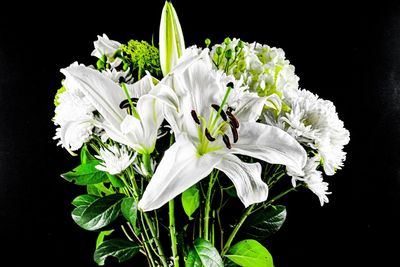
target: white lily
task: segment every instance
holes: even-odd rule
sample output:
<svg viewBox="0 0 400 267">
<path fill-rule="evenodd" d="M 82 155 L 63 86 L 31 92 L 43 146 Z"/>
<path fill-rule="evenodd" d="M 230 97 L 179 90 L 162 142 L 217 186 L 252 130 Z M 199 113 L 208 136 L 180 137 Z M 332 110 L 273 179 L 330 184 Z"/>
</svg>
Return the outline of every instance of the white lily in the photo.
<svg viewBox="0 0 400 267">
<path fill-rule="evenodd" d="M 121 87 L 106 76 L 90 68 L 82 66 L 71 66 L 61 70 L 69 80 L 77 86 L 101 115 L 105 120 L 97 126 L 104 129 L 109 137 L 115 141 L 130 147 L 142 154 L 149 154 L 154 150 L 158 129 L 163 119 L 160 105 L 156 99 L 148 94 L 153 86 L 151 77 L 147 76 L 134 84 L 129 86 L 128 90 L 131 98 L 139 98 L 136 107 L 136 116 L 129 115 L 126 110 L 120 107 L 122 101 L 126 101 L 126 95 Z"/>
<path fill-rule="evenodd" d="M 176 142 L 166 152 L 144 193 L 138 205 L 142 210 L 149 211 L 158 208 L 207 176 L 215 169 L 222 171 L 231 179 L 236 188 L 238 196 L 245 206 L 260 202 L 265 201 L 268 195 L 268 186 L 261 180 L 261 165 L 257 163 L 245 163 L 233 154 L 242 154 L 275 164 L 282 164 L 287 166 L 301 174 L 307 158 L 305 150 L 293 137 L 276 127 L 255 122 L 259 117 L 265 103 L 265 98 L 260 98 L 254 93 L 244 92 L 243 88 L 227 89 L 227 77 L 220 72 L 212 70 L 212 65 L 206 52 L 201 54 L 195 59 L 191 58 L 191 64 L 182 63 L 157 86 L 165 84 L 173 86 L 176 96 L 165 100 L 170 104 L 165 106 L 166 118 L 172 127 L 176 137 Z M 237 92 L 233 90 L 242 90 Z"/>
</svg>

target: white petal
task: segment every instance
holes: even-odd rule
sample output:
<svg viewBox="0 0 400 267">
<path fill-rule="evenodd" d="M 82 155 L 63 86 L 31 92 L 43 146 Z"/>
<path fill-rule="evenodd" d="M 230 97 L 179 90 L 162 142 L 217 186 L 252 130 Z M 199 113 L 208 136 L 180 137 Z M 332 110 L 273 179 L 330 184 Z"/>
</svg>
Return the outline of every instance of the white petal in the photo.
<svg viewBox="0 0 400 267">
<path fill-rule="evenodd" d="M 119 104 L 126 98 L 122 89 L 110 79 L 97 71 L 83 66 L 71 66 L 60 71 L 66 76 L 68 82 L 74 83 L 85 95 L 96 109 L 113 127 L 118 128 L 125 117 L 126 113 L 125 111 L 119 108 Z"/>
<path fill-rule="evenodd" d="M 143 78 L 136 82 L 132 84 L 126 84 L 129 94 L 131 98 L 139 98 L 144 95 L 149 93 L 152 89 L 153 88 L 152 77 L 149 75 L 147 75 L 143 77 Z"/>
<path fill-rule="evenodd" d="M 130 132 L 134 132 L 136 128 L 137 129 L 141 129 L 142 126 L 141 125 L 140 120 L 130 115 L 126 115 L 120 126 L 121 132 L 124 134 L 126 134 Z"/>
<path fill-rule="evenodd" d="M 300 175 L 303 175 L 303 168 L 306 164 L 307 158 L 306 152 L 302 146 L 291 136 L 279 128 L 259 123 L 251 122 L 250 123 L 242 122 L 239 128 L 239 139 L 236 144 L 232 144 L 232 148 L 230 151 L 235 154 L 241 154 L 253 157 L 274 164 L 281 164 L 290 167 L 292 171 L 294 171 Z"/>
<path fill-rule="evenodd" d="M 182 137 L 166 151 L 160 163 L 148 185 L 143 196 L 138 205 L 144 211 L 149 211 L 159 208 L 172 199 L 208 175 L 219 162 L 218 158 L 213 158 L 212 155 L 207 154 L 201 157 L 197 155 L 195 147 L 186 139 Z"/>
<path fill-rule="evenodd" d="M 143 130 L 143 138 L 141 142 L 148 151 L 146 152 L 150 153 L 153 151 L 155 144 L 157 138 L 158 130 L 164 118 L 163 116 L 161 103 L 153 97 L 149 95 L 145 95 L 140 97 L 138 101 L 136 109 L 140 117 L 141 126 Z"/>
<path fill-rule="evenodd" d="M 243 203 L 246 207 L 252 204 L 262 202 L 266 200 L 268 196 L 268 186 L 262 181 L 261 176 L 261 165 L 258 163 L 254 163 L 252 164 L 243 162 L 237 157 L 233 155 L 226 154 L 223 159 L 216 167 L 218 169 L 224 172 L 232 181 L 235 186 L 238 196 Z"/>
<path fill-rule="evenodd" d="M 236 118 L 240 121 L 247 122 L 256 122 L 259 118 L 264 106 L 265 102 L 266 99 L 264 97 L 260 97 L 255 94 L 247 94 L 242 97 L 242 98 L 239 103 L 238 107 L 236 108 L 235 113 Z"/>
</svg>

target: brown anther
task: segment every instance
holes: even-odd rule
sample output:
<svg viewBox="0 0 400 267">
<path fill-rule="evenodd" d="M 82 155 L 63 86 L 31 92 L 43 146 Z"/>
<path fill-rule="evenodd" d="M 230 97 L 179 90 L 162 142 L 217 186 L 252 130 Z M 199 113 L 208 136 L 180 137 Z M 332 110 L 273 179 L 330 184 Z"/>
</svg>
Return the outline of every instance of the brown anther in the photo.
<svg viewBox="0 0 400 267">
<path fill-rule="evenodd" d="M 221 109 L 220 115 L 223 120 L 226 121 L 227 121 L 227 117 L 225 112 Z M 218 112 L 220 108 L 220 106 L 216 104 L 212 104 L 211 106 Z"/>
<path fill-rule="evenodd" d="M 223 139 L 222 137 L 223 141 L 228 149 L 231 149 L 231 144 L 229 138 L 226 134 L 223 134 Z"/>
<path fill-rule="evenodd" d="M 191 115 L 193 119 L 196 123 L 200 125 L 200 121 L 195 110 L 192 110 L 191 113 Z"/>
<path fill-rule="evenodd" d="M 205 135 L 208 140 L 211 141 L 211 142 L 217 140 L 213 137 L 212 136 L 207 128 L 205 128 Z"/>
<path fill-rule="evenodd" d="M 232 123 L 231 125 L 231 129 L 233 137 L 234 144 L 235 143 L 238 141 L 238 133 L 237 128 L 233 127 Z"/>
<path fill-rule="evenodd" d="M 130 108 L 130 104 L 128 99 L 126 99 L 122 101 L 119 105 L 119 106 L 121 109 Z M 137 103 L 138 99 L 139 98 L 131 98 L 131 101 L 135 104 Z"/>
<path fill-rule="evenodd" d="M 228 117 L 230 120 L 231 125 L 236 128 L 239 128 L 239 122 L 236 118 L 232 113 L 233 112 L 228 111 L 226 112 L 228 116 Z"/>
</svg>

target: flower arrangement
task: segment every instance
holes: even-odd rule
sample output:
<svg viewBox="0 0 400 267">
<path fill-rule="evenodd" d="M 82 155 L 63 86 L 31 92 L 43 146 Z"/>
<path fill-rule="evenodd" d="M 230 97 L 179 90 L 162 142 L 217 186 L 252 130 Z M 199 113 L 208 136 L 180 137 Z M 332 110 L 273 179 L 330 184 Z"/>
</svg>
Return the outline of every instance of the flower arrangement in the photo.
<svg viewBox="0 0 400 267">
<path fill-rule="evenodd" d="M 126 45 L 110 39 L 104 34 L 95 41 L 92 55 L 98 59 L 94 67 L 74 63 L 60 71 L 66 76 L 55 98 L 55 115 L 53 121 L 57 127 L 55 140 L 72 155 L 80 155 L 81 164 L 61 177 L 87 189 L 87 193 L 77 196 L 73 201 L 72 219 L 83 229 L 98 232 L 93 261 L 102 266 L 108 257 L 114 257 L 122 263 L 142 253 L 150 266 L 243 266 L 248 267 L 273 266 L 273 260 L 265 245 L 265 239 L 279 230 L 286 217 L 286 207 L 275 204 L 280 198 L 293 191 L 308 189 L 316 195 L 322 205 L 328 202 L 328 184 L 322 175 L 332 176 L 342 167 L 346 154 L 342 149 L 349 141 L 349 133 L 338 116 L 333 103 L 299 87 L 299 79 L 282 49 L 236 39 L 225 38 L 222 43 L 212 45 L 209 39 L 205 40 L 205 48 L 193 46 L 186 48 L 182 30 L 174 7 L 167 0 L 162 12 L 158 47 L 145 41 L 130 40 Z M 239 216 L 232 219 L 228 209 L 238 202 L 243 202 L 243 210 L 234 212 Z M 288 188 L 269 194 L 270 189 L 287 180 L 292 179 Z"/>
</svg>

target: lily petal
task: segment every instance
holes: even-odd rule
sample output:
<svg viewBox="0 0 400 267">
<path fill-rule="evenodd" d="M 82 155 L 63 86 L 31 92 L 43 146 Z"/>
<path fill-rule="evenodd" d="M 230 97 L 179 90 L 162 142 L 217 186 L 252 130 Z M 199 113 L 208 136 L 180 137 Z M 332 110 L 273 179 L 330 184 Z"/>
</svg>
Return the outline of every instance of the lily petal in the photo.
<svg viewBox="0 0 400 267">
<path fill-rule="evenodd" d="M 303 175 L 303 167 L 305 166 L 307 159 L 307 154 L 303 147 L 291 136 L 279 128 L 255 122 L 242 122 L 239 128 L 239 139 L 237 143 L 232 145 L 231 153 L 247 155 L 274 164 L 280 164 L 288 166 L 291 170 L 299 175 Z"/>
<path fill-rule="evenodd" d="M 114 127 L 118 129 L 126 114 L 127 113 L 119 108 L 119 104 L 126 98 L 122 89 L 110 79 L 97 71 L 84 66 L 71 66 L 60 71 L 67 77 L 66 81 L 73 83 L 78 88 L 82 91 L 99 113 Z"/>
<path fill-rule="evenodd" d="M 142 141 L 145 149 L 149 151 L 146 152 L 151 153 L 154 149 L 155 143 L 157 138 L 158 130 L 164 118 L 162 111 L 162 106 L 160 102 L 159 102 L 153 97 L 147 94 L 139 98 L 136 109 L 140 117 L 140 120 L 143 131 L 143 137 Z"/>
<path fill-rule="evenodd" d="M 231 154 L 226 154 L 223 159 L 216 167 L 218 169 L 225 173 L 231 180 L 235 186 L 238 196 L 243 203 L 246 207 L 252 204 L 262 202 L 266 200 L 268 196 L 268 186 L 262 181 L 261 176 L 261 165 L 258 163 L 246 163 L 241 161 L 238 157 Z"/>
<path fill-rule="evenodd" d="M 220 159 L 212 157 L 209 153 L 201 157 L 198 156 L 195 147 L 185 138 L 182 135 L 165 153 L 162 159 L 144 193 L 138 205 L 144 211 L 150 211 L 159 208 L 178 195 L 207 176 L 213 170 L 214 166 L 219 163 Z"/>
<path fill-rule="evenodd" d="M 152 89 L 153 88 L 153 84 L 151 75 L 148 74 L 138 81 L 132 84 L 126 84 L 129 94 L 131 98 L 139 98 L 144 95 L 149 93 Z"/>
<path fill-rule="evenodd" d="M 259 118 L 260 116 L 266 101 L 266 99 L 255 94 L 247 94 L 242 97 L 242 98 L 239 103 L 238 107 L 236 108 L 235 113 L 236 118 L 240 121 L 252 122 L 256 122 Z"/>
</svg>

